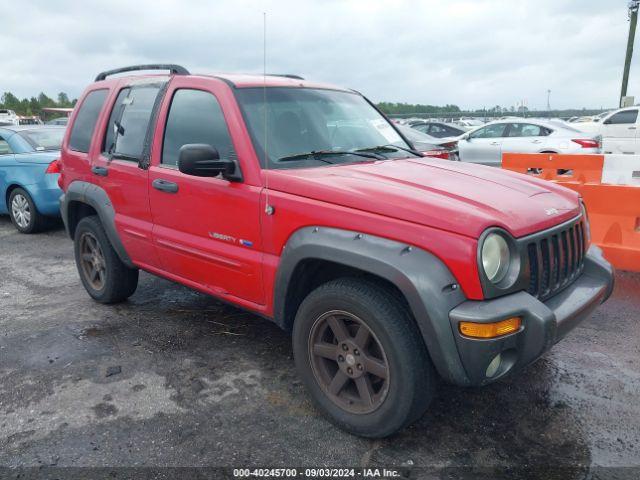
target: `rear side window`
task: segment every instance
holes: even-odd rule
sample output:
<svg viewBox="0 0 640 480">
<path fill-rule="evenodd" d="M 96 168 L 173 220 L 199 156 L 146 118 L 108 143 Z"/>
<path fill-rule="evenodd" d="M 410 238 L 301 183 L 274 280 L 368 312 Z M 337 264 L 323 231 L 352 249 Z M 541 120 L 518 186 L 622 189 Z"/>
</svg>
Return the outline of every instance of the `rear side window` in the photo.
<svg viewBox="0 0 640 480">
<path fill-rule="evenodd" d="M 94 130 L 100 113 L 104 104 L 108 91 L 107 89 L 93 90 L 86 96 L 76 116 L 70 136 L 69 147 L 72 150 L 85 153 L 89 151 Z"/>
<path fill-rule="evenodd" d="M 115 137 L 115 122 L 120 120 L 118 119 L 122 113 L 123 99 L 128 96 L 131 89 L 129 88 L 125 88 L 120 91 L 112 109 L 107 127 L 102 150 L 105 153 L 111 153 L 115 145 L 114 141 Z"/>
<path fill-rule="evenodd" d="M 215 96 L 210 93 L 198 90 L 186 89 L 179 89 L 173 96 L 166 124 L 161 163 L 167 165 L 177 166 L 179 151 L 183 145 L 196 143 L 207 144 L 217 149 L 221 159 L 235 159 L 235 153 L 225 120 L 219 104 Z"/>
<path fill-rule="evenodd" d="M 547 130 L 543 127 L 536 125 L 532 124 L 518 123 L 513 123 L 509 125 L 508 137 L 527 137 L 544 136 L 548 135 Z"/>
<path fill-rule="evenodd" d="M 470 135 L 470 138 L 496 138 L 503 137 L 505 128 L 507 124 L 494 124 L 481 128 Z"/>
<path fill-rule="evenodd" d="M 148 130 L 157 96 L 161 86 L 155 84 L 126 88 L 120 92 L 112 110 L 105 139 L 104 150 L 112 154 L 113 158 L 135 161 L 139 161 L 142 155 Z"/>
<path fill-rule="evenodd" d="M 622 111 L 615 114 L 610 117 L 607 121 L 607 123 L 614 124 L 631 124 L 635 123 L 638 115 L 638 110 L 628 110 L 626 111 Z"/>
<path fill-rule="evenodd" d="M 12 152 L 7 141 L 2 138 L 0 138 L 0 155 L 2 155 L 11 154 Z"/>
</svg>

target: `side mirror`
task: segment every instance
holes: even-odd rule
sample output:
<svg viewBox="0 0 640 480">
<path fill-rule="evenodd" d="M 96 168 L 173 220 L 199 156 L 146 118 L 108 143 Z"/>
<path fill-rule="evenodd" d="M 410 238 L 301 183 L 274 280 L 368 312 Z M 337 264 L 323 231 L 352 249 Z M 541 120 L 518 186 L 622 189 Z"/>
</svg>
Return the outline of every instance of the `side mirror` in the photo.
<svg viewBox="0 0 640 480">
<path fill-rule="evenodd" d="M 603 123 L 604 124 L 611 124 L 611 120 L 610 119 L 606 119 Z"/>
<path fill-rule="evenodd" d="M 236 169 L 236 164 L 231 160 L 225 159 L 221 160 L 217 149 L 207 144 L 186 144 L 181 147 L 179 151 L 178 168 L 180 172 L 189 175 L 203 177 L 214 177 L 222 174 L 223 177 L 234 176 Z"/>
</svg>

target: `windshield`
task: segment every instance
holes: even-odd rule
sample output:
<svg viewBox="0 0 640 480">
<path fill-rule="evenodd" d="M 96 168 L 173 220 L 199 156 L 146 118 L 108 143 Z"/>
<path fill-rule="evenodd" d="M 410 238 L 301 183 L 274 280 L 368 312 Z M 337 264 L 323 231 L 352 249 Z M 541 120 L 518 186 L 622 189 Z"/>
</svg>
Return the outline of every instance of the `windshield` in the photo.
<svg viewBox="0 0 640 480">
<path fill-rule="evenodd" d="M 61 128 L 53 128 L 49 129 L 27 130 L 18 132 L 20 136 L 24 138 L 36 151 L 46 150 L 58 150 L 60 149 L 65 130 Z"/>
<path fill-rule="evenodd" d="M 268 168 L 299 168 L 321 166 L 330 163 L 347 163 L 371 161 L 372 157 L 355 153 L 359 150 L 372 149 L 385 145 L 394 145 L 400 148 L 388 148 L 378 154 L 379 159 L 404 158 L 414 155 L 402 149 L 410 148 L 385 118 L 380 114 L 359 94 L 340 91 L 304 88 L 270 87 L 268 88 L 243 88 L 235 91 L 257 154 L 263 167 L 265 167 L 265 135 L 268 155 Z M 265 95 L 267 108 L 265 113 Z"/>
</svg>

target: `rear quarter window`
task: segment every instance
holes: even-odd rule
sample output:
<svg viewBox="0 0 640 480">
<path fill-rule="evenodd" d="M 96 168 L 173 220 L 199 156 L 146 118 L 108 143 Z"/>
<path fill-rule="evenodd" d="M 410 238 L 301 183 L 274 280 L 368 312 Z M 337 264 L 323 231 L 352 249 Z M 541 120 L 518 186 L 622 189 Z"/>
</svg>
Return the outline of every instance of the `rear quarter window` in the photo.
<svg viewBox="0 0 640 480">
<path fill-rule="evenodd" d="M 81 105 L 74 121 L 69 140 L 69 148 L 75 151 L 87 153 L 89 150 L 98 118 L 108 94 L 108 89 L 101 89 L 92 91 L 88 93 Z"/>
</svg>

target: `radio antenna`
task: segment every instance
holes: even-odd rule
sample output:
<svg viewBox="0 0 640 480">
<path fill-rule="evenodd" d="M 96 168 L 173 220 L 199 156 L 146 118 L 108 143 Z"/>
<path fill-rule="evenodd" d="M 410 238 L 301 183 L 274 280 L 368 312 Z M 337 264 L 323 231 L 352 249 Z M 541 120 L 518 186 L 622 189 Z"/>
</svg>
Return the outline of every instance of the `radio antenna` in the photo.
<svg viewBox="0 0 640 480">
<path fill-rule="evenodd" d="M 267 75 L 266 70 L 266 58 L 267 54 L 266 37 L 266 12 L 263 12 L 263 94 L 264 116 L 264 150 L 265 186 L 265 214 L 270 215 L 274 214 L 274 209 L 269 202 L 269 162 L 270 162 L 268 154 L 268 135 L 267 122 L 268 118 L 267 107 L 267 94 L 266 79 Z"/>
</svg>

